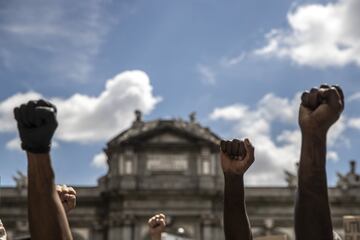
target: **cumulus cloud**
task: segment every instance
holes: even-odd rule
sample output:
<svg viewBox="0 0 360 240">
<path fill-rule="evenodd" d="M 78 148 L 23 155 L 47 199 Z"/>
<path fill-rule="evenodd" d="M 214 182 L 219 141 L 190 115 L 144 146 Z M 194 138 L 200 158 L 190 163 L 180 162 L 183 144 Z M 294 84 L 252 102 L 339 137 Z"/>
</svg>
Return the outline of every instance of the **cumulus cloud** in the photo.
<svg viewBox="0 0 360 240">
<path fill-rule="evenodd" d="M 107 157 L 105 153 L 98 153 L 100 154 L 96 154 L 93 159 L 91 165 L 96 168 L 105 169 L 107 169 L 108 165 L 107 164 Z"/>
<path fill-rule="evenodd" d="M 21 148 L 21 142 L 19 138 L 17 137 L 7 142 L 5 146 L 6 148 L 7 149 L 13 151 L 24 151 Z M 59 143 L 55 141 L 52 141 L 52 148 L 55 149 L 59 147 Z"/>
<path fill-rule="evenodd" d="M 21 151 L 21 143 L 19 138 L 15 138 L 7 142 L 5 146 L 7 148 L 5 149 L 16 151 Z"/>
<path fill-rule="evenodd" d="M 221 58 L 220 63 L 221 66 L 226 67 L 231 67 L 237 65 L 242 62 L 245 58 L 246 57 L 246 53 L 244 52 L 239 55 L 234 57 L 225 57 Z"/>
<path fill-rule="evenodd" d="M 197 70 L 200 75 L 202 82 L 206 84 L 213 85 L 216 83 L 216 75 L 214 71 L 209 67 L 205 65 L 200 64 L 198 65 L 197 66 Z"/>
<path fill-rule="evenodd" d="M 262 48 L 255 51 L 256 54 L 264 56 L 275 56 L 283 58 L 289 58 L 301 65 L 307 65 L 315 67 L 342 66 L 353 63 L 360 66 L 360 32 L 359 28 L 360 20 L 360 1 L 356 0 L 339 0 L 323 4 L 313 4 L 301 5 L 288 13 L 287 18 L 290 29 L 274 29 L 266 35 L 267 45 Z"/>
<path fill-rule="evenodd" d="M 254 108 L 239 103 L 232 105 L 214 109 L 210 116 L 211 120 L 221 120 L 228 121 L 233 128 L 234 134 L 242 138 L 249 137 L 255 146 L 256 150 L 256 160 L 253 166 L 249 171 L 247 178 L 248 184 L 259 185 L 282 185 L 285 183 L 283 170 L 286 169 L 291 171 L 295 171 L 295 163 L 299 161 L 301 141 L 301 134 L 297 125 L 298 109 L 300 102 L 300 93 L 297 93 L 292 99 L 282 98 L 270 93 L 264 96 L 257 104 Z M 346 128 L 346 121 L 342 117 L 333 127 L 329 134 L 329 143 L 330 149 L 327 158 L 335 161 L 339 159 L 337 152 L 330 148 L 337 142 L 343 139 L 343 133 Z M 275 131 L 274 126 L 280 126 L 281 131 Z"/>
<path fill-rule="evenodd" d="M 91 72 L 93 59 L 97 54 L 103 40 L 114 21 L 111 16 L 104 15 L 104 10 L 106 6 L 106 1 L 90 0 L 85 2 L 79 1 L 58 1 L 36 0 L 31 2 L 18 0 L 13 0 L 2 4 L 0 12 L 2 17 L 0 21 L 0 64 L 12 70 L 33 72 L 34 68 L 36 68 L 43 73 L 49 73 L 53 76 L 61 76 L 61 80 L 69 79 L 79 81 L 85 81 Z"/>
<path fill-rule="evenodd" d="M 97 96 L 90 96 L 78 93 L 66 99 L 60 98 L 48 98 L 58 107 L 58 114 L 59 126 L 54 138 L 63 141 L 86 143 L 108 140 L 116 134 L 123 130 L 130 125 L 134 118 L 134 110 L 138 109 L 146 114 L 153 110 L 155 106 L 162 98 L 153 95 L 151 83 L 149 78 L 145 72 L 136 70 L 123 72 L 115 76 L 111 79 L 107 80 L 104 90 Z M 44 97 L 40 94 L 35 92 L 30 92 L 26 93 L 19 93 L 6 99 L 0 103 L 0 132 L 16 132 L 16 127 L 12 112 L 14 107 L 31 99 L 38 99 Z M 15 140 L 8 142 L 8 148 L 14 148 Z"/>
<path fill-rule="evenodd" d="M 360 100 L 360 92 L 358 92 L 353 94 L 348 98 L 349 103 L 350 102 L 356 101 Z"/>
<path fill-rule="evenodd" d="M 16 124 L 14 119 L 13 110 L 14 107 L 33 99 L 38 99 L 42 97 L 42 95 L 38 93 L 31 91 L 30 92 L 24 93 L 18 93 L 0 102 L 0 132 L 11 132 L 16 130 Z"/>
<path fill-rule="evenodd" d="M 349 126 L 356 129 L 360 130 L 360 118 L 353 118 L 349 119 Z"/>
</svg>

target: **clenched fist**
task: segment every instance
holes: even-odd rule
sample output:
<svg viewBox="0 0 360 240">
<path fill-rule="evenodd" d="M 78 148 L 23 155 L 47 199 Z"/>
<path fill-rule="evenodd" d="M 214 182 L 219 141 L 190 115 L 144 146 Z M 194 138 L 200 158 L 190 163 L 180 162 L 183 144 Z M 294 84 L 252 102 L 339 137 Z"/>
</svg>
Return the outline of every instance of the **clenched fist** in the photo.
<svg viewBox="0 0 360 240">
<path fill-rule="evenodd" d="M 57 185 L 56 188 L 56 190 L 58 194 L 62 204 L 67 215 L 72 209 L 74 209 L 76 206 L 76 191 L 71 187 L 69 187 L 65 185 Z"/>
<path fill-rule="evenodd" d="M 221 152 L 220 150 L 221 165 L 224 173 L 231 173 L 243 175 L 247 170 L 251 166 L 255 159 L 254 152 L 254 148 L 248 139 L 246 139 L 243 141 L 236 139 L 230 141 L 226 141 L 222 140 L 220 144 Z"/>
<path fill-rule="evenodd" d="M 7 240 L 7 235 L 4 227 L 0 219 L 0 240 Z"/>
<path fill-rule="evenodd" d="M 301 99 L 301 103 L 299 113 L 299 124 L 303 134 L 326 134 L 328 130 L 339 118 L 344 108 L 344 95 L 342 89 L 338 86 L 333 85 L 331 86 L 325 85 L 321 85 L 320 88 L 313 88 L 308 92 L 303 92 Z"/>
<path fill-rule="evenodd" d="M 56 117 L 57 108 L 54 105 L 44 100 L 39 100 L 37 101 L 30 101 L 26 104 L 22 104 L 21 106 L 14 109 L 14 116 L 17 122 L 17 124 L 21 141 L 21 146 L 23 150 L 33 153 L 49 153 L 51 146 L 51 140 L 58 125 Z"/>
<path fill-rule="evenodd" d="M 165 216 L 164 214 L 157 214 L 149 219 L 148 223 L 149 229 L 149 233 L 152 240 L 161 240 L 161 235 L 165 230 L 166 225 Z"/>
</svg>

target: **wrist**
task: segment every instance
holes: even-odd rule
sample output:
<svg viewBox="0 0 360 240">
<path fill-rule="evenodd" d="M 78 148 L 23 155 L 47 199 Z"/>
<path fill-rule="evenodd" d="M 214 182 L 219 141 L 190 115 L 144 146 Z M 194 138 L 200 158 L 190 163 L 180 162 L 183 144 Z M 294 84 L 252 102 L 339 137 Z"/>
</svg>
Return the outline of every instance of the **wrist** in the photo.
<svg viewBox="0 0 360 240">
<path fill-rule="evenodd" d="M 225 192 L 227 193 L 231 193 L 231 195 L 235 195 L 242 194 L 244 188 L 244 184 L 243 175 L 241 174 L 228 173 L 224 173 L 225 185 Z"/>
<path fill-rule="evenodd" d="M 323 132 L 302 132 L 302 146 L 306 148 L 311 147 L 313 147 L 314 143 L 317 147 L 322 147 L 326 146 L 326 144 L 327 134 Z"/>
<path fill-rule="evenodd" d="M 320 139 L 325 139 L 327 135 L 328 129 L 323 129 L 319 128 L 313 129 L 302 129 L 301 127 L 301 130 L 302 138 L 311 139 L 315 138 Z"/>
<path fill-rule="evenodd" d="M 313 184 L 314 179 L 325 174 L 326 170 L 326 134 L 317 132 L 318 133 L 308 133 L 302 134 L 302 139 L 300 161 L 299 168 L 298 172 L 299 180 L 303 181 L 304 180 L 309 181 L 310 184 Z"/>
<path fill-rule="evenodd" d="M 223 172 L 225 180 L 225 182 L 227 182 L 231 183 L 232 181 L 236 181 L 236 183 L 239 179 L 243 179 L 244 174 L 240 173 L 228 172 Z"/>
<path fill-rule="evenodd" d="M 28 144 L 22 142 L 21 145 L 21 147 L 24 151 L 35 154 L 46 154 L 50 152 L 51 148 L 51 144 L 42 146 L 32 146 Z"/>
</svg>

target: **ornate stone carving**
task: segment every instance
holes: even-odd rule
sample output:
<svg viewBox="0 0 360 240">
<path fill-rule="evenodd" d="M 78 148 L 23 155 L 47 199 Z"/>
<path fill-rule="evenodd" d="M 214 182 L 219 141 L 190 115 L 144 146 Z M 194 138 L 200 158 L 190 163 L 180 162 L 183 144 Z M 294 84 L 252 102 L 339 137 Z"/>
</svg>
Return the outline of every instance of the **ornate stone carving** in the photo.
<svg viewBox="0 0 360 240">
<path fill-rule="evenodd" d="M 345 190 L 352 188 L 360 188 L 360 175 L 356 173 L 356 162 L 357 161 L 353 160 L 351 161 L 350 162 L 350 170 L 347 174 L 343 175 L 341 173 L 337 173 L 338 179 L 337 186 L 342 189 Z"/>
</svg>

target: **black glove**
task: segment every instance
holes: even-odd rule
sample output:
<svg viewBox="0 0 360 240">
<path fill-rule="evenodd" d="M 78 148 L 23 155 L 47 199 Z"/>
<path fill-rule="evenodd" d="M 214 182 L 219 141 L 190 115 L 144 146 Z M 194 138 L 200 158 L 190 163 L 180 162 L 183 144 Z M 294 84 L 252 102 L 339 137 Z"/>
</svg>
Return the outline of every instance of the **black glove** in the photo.
<svg viewBox="0 0 360 240">
<path fill-rule="evenodd" d="M 48 153 L 51 148 L 51 140 L 58 125 L 56 117 L 57 108 L 54 105 L 46 101 L 42 100 L 36 101 L 30 101 L 26 104 L 22 104 L 21 106 L 14 109 L 14 114 L 17 124 L 21 141 L 21 146 L 23 150 L 34 153 Z"/>
</svg>

